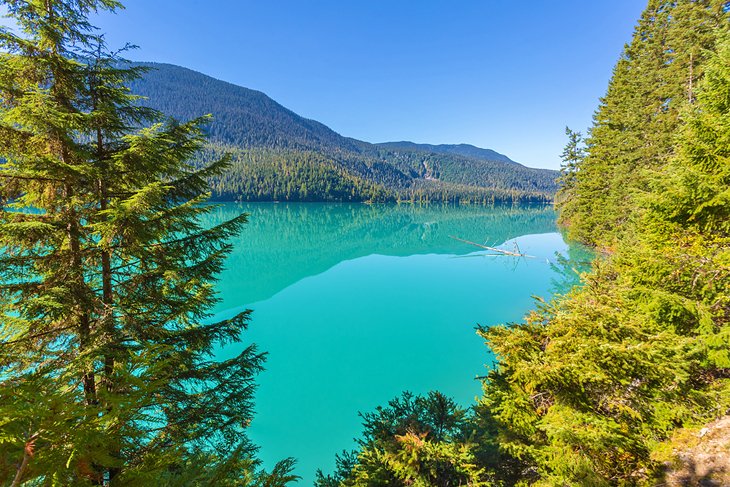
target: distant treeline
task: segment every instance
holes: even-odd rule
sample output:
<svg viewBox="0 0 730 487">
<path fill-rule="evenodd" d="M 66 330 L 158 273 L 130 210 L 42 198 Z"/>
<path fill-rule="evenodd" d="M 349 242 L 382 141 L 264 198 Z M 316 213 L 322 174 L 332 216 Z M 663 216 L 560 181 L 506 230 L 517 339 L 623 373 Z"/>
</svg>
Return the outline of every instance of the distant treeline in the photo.
<svg viewBox="0 0 730 487">
<path fill-rule="evenodd" d="M 442 174 L 458 173 L 454 164 L 449 164 L 448 156 L 439 160 L 443 156 L 406 153 L 398 159 L 403 171 L 393 171 L 392 166 L 381 163 L 369 164 L 353 161 L 352 170 L 343 169 L 342 164 L 323 154 L 311 151 L 257 148 L 245 149 L 209 143 L 199 160 L 204 164 L 228 154 L 231 158 L 231 168 L 226 173 L 211 180 L 213 199 L 220 201 L 286 201 L 381 202 L 396 201 L 489 204 L 500 202 L 551 202 L 551 193 L 537 189 L 535 182 L 523 181 L 513 175 L 514 187 L 486 169 L 483 174 L 485 186 L 463 183 L 464 177 L 455 177 L 453 182 Z M 495 183 L 491 186 L 487 186 L 489 180 Z M 436 180 L 442 176 L 446 180 Z"/>
</svg>

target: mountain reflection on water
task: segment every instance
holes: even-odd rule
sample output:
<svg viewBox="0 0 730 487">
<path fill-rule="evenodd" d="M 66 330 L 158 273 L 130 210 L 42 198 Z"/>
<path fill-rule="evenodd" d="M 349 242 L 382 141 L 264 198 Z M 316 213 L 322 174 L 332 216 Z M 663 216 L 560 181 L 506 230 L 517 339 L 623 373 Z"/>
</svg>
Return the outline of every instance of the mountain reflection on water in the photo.
<svg viewBox="0 0 730 487">
<path fill-rule="evenodd" d="M 246 305 L 267 299 L 303 278 L 319 274 L 344 261 L 370 255 L 405 256 L 424 254 L 466 255 L 481 249 L 451 238 L 455 237 L 495 247 L 522 235 L 557 232 L 554 210 L 549 206 L 505 206 L 387 205 L 294 203 L 253 203 L 249 204 L 223 204 L 206 219 L 207 226 L 219 223 L 244 212 L 249 213 L 249 222 L 239 236 L 232 240 L 234 251 L 226 262 L 226 291 L 236 296 L 237 305 Z"/>
</svg>

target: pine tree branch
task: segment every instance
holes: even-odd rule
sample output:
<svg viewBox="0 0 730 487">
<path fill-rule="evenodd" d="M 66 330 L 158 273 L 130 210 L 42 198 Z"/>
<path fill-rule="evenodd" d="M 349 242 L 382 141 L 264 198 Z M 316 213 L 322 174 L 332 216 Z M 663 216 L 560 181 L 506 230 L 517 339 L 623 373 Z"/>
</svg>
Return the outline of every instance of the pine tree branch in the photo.
<svg viewBox="0 0 730 487">
<path fill-rule="evenodd" d="M 19 343 L 25 341 L 31 340 L 52 334 L 76 328 L 75 325 L 66 326 L 66 327 L 56 328 L 43 332 L 37 333 L 32 335 L 26 336 L 16 339 L 2 342 L 2 345 L 9 345 Z"/>
<path fill-rule="evenodd" d="M 56 178 L 45 177 L 41 177 L 21 176 L 16 175 L 0 174 L 0 178 L 15 179 L 21 180 L 38 181 L 66 182 L 65 180 Z"/>
</svg>

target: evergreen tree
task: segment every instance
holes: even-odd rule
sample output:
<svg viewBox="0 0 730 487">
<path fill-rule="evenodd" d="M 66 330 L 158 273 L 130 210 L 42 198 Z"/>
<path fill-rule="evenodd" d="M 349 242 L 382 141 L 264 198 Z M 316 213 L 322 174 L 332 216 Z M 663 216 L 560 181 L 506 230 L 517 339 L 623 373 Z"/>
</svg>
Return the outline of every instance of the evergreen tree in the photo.
<svg viewBox="0 0 730 487">
<path fill-rule="evenodd" d="M 138 68 L 124 68 L 86 20 L 96 10 L 115 10 L 121 6 L 114 0 L 32 1 L 11 0 L 3 2 L 22 33 L 0 30 L 0 245 L 3 249 L 0 277 L 0 482 L 72 485 L 282 485 L 292 479 L 290 459 L 279 464 L 271 475 L 261 472 L 245 430 L 251 418 L 253 382 L 264 358 L 252 345 L 226 361 L 215 360 L 214 350 L 221 345 L 238 341 L 247 324 L 248 311 L 221 322 L 210 321 L 209 309 L 216 301 L 212 283 L 231 247 L 225 242 L 245 221 L 245 215 L 212 228 L 202 228 L 198 218 L 206 212 L 207 180 L 226 169 L 225 158 L 199 170 L 186 163 L 202 148 L 204 118 L 185 123 L 164 120 L 154 111 L 138 108 L 126 85 L 141 73 Z"/>
<path fill-rule="evenodd" d="M 425 396 L 415 396 L 407 392 L 400 397 L 390 401 L 387 407 L 378 407 L 375 412 L 362 414 L 364 430 L 356 452 L 345 452 L 336 458 L 337 472 L 328 476 L 319 471 L 315 485 L 319 487 L 342 486 L 364 487 L 369 486 L 418 486 L 422 487 L 456 485 L 473 486 L 496 485 L 495 476 L 482 464 L 487 449 L 478 445 L 475 431 L 480 425 L 472 422 L 471 414 L 456 405 L 452 400 L 437 392 L 432 392 Z"/>
<path fill-rule="evenodd" d="M 637 198 L 648 191 L 653 172 L 661 171 L 673 156 L 674 136 L 680 124 L 679 114 L 682 106 L 691 96 L 690 92 L 703 75 L 703 66 L 719 35 L 726 31 L 729 25 L 726 0 L 651 0 L 638 22 L 633 38 L 615 67 L 607 93 L 601 101 L 588 136 L 586 158 L 580 163 L 570 198 L 562 200 L 558 206 L 561 222 L 568 226 L 571 237 L 586 243 L 610 247 L 634 215 L 633 209 L 638 206 Z"/>
<path fill-rule="evenodd" d="M 705 76 L 679 111 L 681 124 L 671 158 L 660 172 L 647 172 L 647 192 L 633 200 L 638 205 L 633 220 L 616 241 L 614 252 L 585 277 L 584 287 L 551 303 L 542 304 L 523 324 L 480 331 L 501 361 L 486 383 L 483 406 L 499 422 L 499 445 L 537 471 L 543 485 L 655 485 L 661 476 L 660 451 L 678 429 L 700 425 L 727 412 L 730 405 L 730 318 L 727 307 L 730 297 L 730 231 L 728 210 L 730 179 L 730 39 L 722 32 L 719 43 L 704 64 Z"/>
<path fill-rule="evenodd" d="M 558 180 L 560 187 L 555 199 L 557 204 L 571 198 L 571 194 L 575 186 L 576 176 L 579 167 L 585 156 L 585 149 L 583 145 L 583 137 L 581 133 L 573 131 L 566 126 L 565 132 L 568 138 L 568 142 L 565 147 L 561 155 L 562 164 L 560 170 L 561 174 Z"/>
</svg>

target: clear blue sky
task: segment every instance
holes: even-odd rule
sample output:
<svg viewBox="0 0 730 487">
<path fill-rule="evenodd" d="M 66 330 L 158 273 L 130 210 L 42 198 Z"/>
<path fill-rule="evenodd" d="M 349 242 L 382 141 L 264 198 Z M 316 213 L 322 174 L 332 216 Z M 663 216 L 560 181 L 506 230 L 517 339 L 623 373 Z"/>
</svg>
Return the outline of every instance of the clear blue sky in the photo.
<svg viewBox="0 0 730 487">
<path fill-rule="evenodd" d="M 643 0 L 448 0 L 125 0 L 126 10 L 94 19 L 114 48 L 128 41 L 141 47 L 129 56 L 137 60 L 167 62 L 182 65 L 224 80 L 262 91 L 300 115 L 325 123 L 340 134 L 373 142 L 400 140 L 431 143 L 468 143 L 497 150 L 529 166 L 557 168 L 564 141 L 564 126 L 582 130 L 589 126 L 600 96 L 604 95 L 611 70 L 647 1 Z"/>
</svg>

